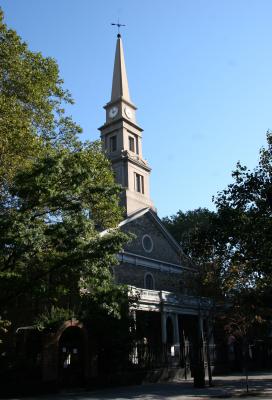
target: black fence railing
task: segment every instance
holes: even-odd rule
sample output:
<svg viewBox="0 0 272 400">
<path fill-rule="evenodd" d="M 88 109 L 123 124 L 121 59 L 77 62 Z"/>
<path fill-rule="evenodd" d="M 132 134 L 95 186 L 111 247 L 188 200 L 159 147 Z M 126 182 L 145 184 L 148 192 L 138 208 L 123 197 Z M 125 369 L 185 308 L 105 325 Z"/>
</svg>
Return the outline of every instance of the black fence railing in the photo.
<svg viewBox="0 0 272 400">
<path fill-rule="evenodd" d="M 200 350 L 205 369 L 211 368 L 216 373 L 231 371 L 239 371 L 243 369 L 246 362 L 248 368 L 253 370 L 272 369 L 272 341 L 269 340 L 265 341 L 257 340 L 249 345 L 246 357 L 243 355 L 242 346 L 239 342 L 234 346 L 229 346 L 225 343 L 217 344 L 208 344 L 204 341 L 200 349 L 196 349 L 194 345 L 187 340 L 181 345 L 172 346 L 167 344 L 156 345 L 142 344 L 137 343 L 134 348 L 130 356 L 130 363 L 135 367 L 142 369 L 152 369 L 166 367 L 177 367 L 184 368 L 186 376 L 190 374 L 195 357 L 195 352 Z"/>
<path fill-rule="evenodd" d="M 180 365 L 181 361 L 180 356 L 180 346 L 173 346 L 165 344 L 158 345 L 154 346 L 146 344 L 136 344 L 131 355 L 131 361 L 133 365 L 141 369 L 151 369 L 176 365 Z"/>
</svg>

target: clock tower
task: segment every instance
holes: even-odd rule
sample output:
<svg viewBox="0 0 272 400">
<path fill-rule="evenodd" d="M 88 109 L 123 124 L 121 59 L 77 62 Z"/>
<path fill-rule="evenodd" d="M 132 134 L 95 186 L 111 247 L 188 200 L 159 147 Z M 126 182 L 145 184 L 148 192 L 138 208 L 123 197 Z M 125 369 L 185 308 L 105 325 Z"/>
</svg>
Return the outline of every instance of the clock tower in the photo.
<svg viewBox="0 0 272 400">
<path fill-rule="evenodd" d="M 106 111 L 106 121 L 104 125 L 99 128 L 104 148 L 112 164 L 117 183 L 121 184 L 123 188 L 121 199 L 121 204 L 126 210 L 127 217 L 136 211 L 149 207 L 155 210 L 154 206 L 150 198 L 149 185 L 149 180 L 151 169 L 142 155 L 142 130 L 137 123 L 136 118 L 136 107 L 132 102 L 130 98 L 121 34 L 118 34 L 116 48 L 112 85 L 111 100 L 103 107 Z"/>
</svg>

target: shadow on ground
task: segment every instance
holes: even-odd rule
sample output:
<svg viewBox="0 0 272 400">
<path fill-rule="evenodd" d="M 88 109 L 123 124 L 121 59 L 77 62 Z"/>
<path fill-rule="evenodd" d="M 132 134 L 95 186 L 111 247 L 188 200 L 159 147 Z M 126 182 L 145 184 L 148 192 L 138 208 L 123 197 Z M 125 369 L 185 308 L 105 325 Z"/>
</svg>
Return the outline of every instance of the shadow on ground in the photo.
<svg viewBox="0 0 272 400">
<path fill-rule="evenodd" d="M 199 389 L 194 388 L 192 380 L 169 383 L 149 384 L 134 386 L 114 388 L 111 388 L 86 392 L 81 390 L 73 391 L 68 391 L 53 395 L 48 395 L 39 397 L 40 400 L 60 400 L 64 399 L 71 400 L 131 400 L 135 399 L 142 400 L 163 400 L 204 399 L 217 398 L 240 397 L 244 395 L 246 390 L 245 378 L 240 375 L 233 375 L 231 376 L 214 377 L 213 382 L 214 386 Z M 249 377 L 249 388 L 251 396 L 262 395 L 269 399 L 272 399 L 272 374 L 256 374 L 253 376 Z M 32 397 L 31 400 L 37 399 L 37 397 Z M 21 398 L 14 398 L 14 400 L 20 400 Z"/>
</svg>

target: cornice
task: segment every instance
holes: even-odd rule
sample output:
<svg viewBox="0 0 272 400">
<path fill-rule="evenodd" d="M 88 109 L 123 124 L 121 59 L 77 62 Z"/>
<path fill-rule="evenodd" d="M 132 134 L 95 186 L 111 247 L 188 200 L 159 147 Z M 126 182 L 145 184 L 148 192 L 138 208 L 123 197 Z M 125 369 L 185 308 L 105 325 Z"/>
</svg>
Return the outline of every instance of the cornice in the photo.
<svg viewBox="0 0 272 400">
<path fill-rule="evenodd" d="M 126 99 L 122 96 L 121 97 L 113 101 L 110 101 L 104 106 L 103 107 L 105 110 L 111 106 L 113 106 L 121 102 L 122 102 L 134 109 L 136 112 L 137 108 L 132 102 L 131 102 Z"/>
<path fill-rule="evenodd" d="M 155 311 L 166 312 L 173 312 L 183 314 L 199 314 L 200 311 L 203 316 L 207 313 L 212 309 L 213 305 L 213 301 L 209 298 L 193 296 L 184 295 L 173 292 L 153 290 L 144 289 L 133 286 L 129 287 L 130 294 L 138 296 L 138 300 L 137 309 L 145 309 L 148 311 L 149 307 Z"/>
<path fill-rule="evenodd" d="M 112 158 L 111 156 L 110 159 L 113 164 L 122 161 L 128 161 L 135 165 L 140 167 L 140 168 L 144 169 L 148 172 L 151 172 L 151 169 L 147 163 L 143 160 L 139 158 L 139 159 L 132 156 L 131 156 L 127 150 L 123 150 L 121 154 L 119 156 Z"/>
<path fill-rule="evenodd" d="M 160 260 L 155 259 L 137 254 L 125 251 L 123 252 L 118 254 L 118 258 L 120 262 L 128 263 L 135 266 L 141 266 L 159 270 L 161 271 L 173 273 L 182 273 L 182 271 L 186 271 L 197 272 L 194 269 L 186 266 L 171 263 Z"/>
<path fill-rule="evenodd" d="M 136 124 L 132 122 L 132 121 L 128 119 L 123 116 L 122 116 L 117 119 L 104 124 L 100 127 L 97 129 L 101 131 L 111 126 L 113 127 L 117 124 L 124 121 L 129 125 L 133 127 L 141 132 L 143 132 L 143 129 Z"/>
</svg>

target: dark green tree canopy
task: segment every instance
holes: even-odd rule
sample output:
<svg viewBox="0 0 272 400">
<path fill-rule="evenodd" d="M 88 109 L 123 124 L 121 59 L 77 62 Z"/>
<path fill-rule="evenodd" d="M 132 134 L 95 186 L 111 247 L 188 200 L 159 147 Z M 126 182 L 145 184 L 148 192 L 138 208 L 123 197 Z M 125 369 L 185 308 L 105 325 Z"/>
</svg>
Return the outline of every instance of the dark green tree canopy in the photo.
<svg viewBox="0 0 272 400">
<path fill-rule="evenodd" d="M 206 296 L 210 296 L 218 298 L 222 294 L 222 290 L 220 278 L 220 259 L 222 252 L 220 224 L 217 213 L 206 209 L 199 208 L 195 210 L 184 212 L 178 210 L 177 214 L 163 219 L 164 224 L 174 237 L 181 245 L 183 250 L 187 256 L 189 256 L 198 268 L 199 273 L 195 281 L 196 289 L 197 293 Z"/>
<path fill-rule="evenodd" d="M 212 297 L 220 302 L 229 304 L 228 308 L 224 310 L 228 329 L 233 328 L 236 332 L 241 331 L 243 335 L 258 323 L 268 320 L 271 312 L 270 307 L 272 296 L 272 248 L 271 244 L 272 238 L 272 136 L 271 132 L 267 132 L 267 147 L 260 150 L 260 157 L 258 165 L 252 170 L 238 163 L 236 169 L 232 174 L 233 182 L 213 199 L 217 208 L 215 212 L 204 209 L 199 209 L 184 213 L 180 211 L 175 215 L 169 218 L 165 218 L 164 222 L 177 241 L 182 243 L 183 249 L 194 261 L 199 267 L 202 293 Z"/>
<path fill-rule="evenodd" d="M 271 192 L 272 182 L 272 136 L 269 131 L 267 134 L 267 148 L 260 149 L 260 158 L 259 163 L 256 168 L 252 171 L 238 163 L 236 169 L 233 173 L 234 182 L 227 187 L 224 191 L 220 192 L 215 200 L 219 217 L 222 220 L 228 245 L 231 262 L 229 264 L 229 277 L 230 287 L 238 289 L 256 289 L 265 290 L 271 286 L 272 272 L 272 251 L 271 247 L 272 231 L 272 215 L 269 201 Z"/>
<path fill-rule="evenodd" d="M 63 88 L 57 64 L 54 59 L 43 57 L 41 53 L 29 51 L 27 44 L 23 42 L 14 30 L 10 29 L 4 24 L 2 11 L 0 9 L 0 174 L 1 184 L 11 180 L 17 170 L 27 166 L 32 161 L 33 157 L 43 151 L 45 146 L 58 143 L 71 147 L 76 146 L 76 134 L 81 131 L 80 127 L 72 121 L 70 117 L 65 116 L 64 109 L 65 103 L 72 103 L 73 101 L 69 92 Z"/>
<path fill-rule="evenodd" d="M 2 11 L 0 14 L 0 222 L 0 331 L 7 328 L 9 319 L 13 328 L 49 320 L 55 321 L 73 315 L 79 317 L 85 314 L 84 305 L 93 303 L 97 309 L 102 308 L 113 315 L 117 315 L 125 289 L 115 287 L 109 267 L 117 262 L 116 257 L 127 237 L 116 228 L 122 217 L 122 211 L 119 206 L 119 186 L 115 184 L 110 164 L 102 151 L 100 143 L 82 143 L 77 136 L 82 130 L 64 111 L 65 104 L 73 102 L 69 92 L 63 88 L 57 64 L 52 58 L 45 58 L 39 53 L 32 52 L 16 33 L 4 24 Z"/>
</svg>

